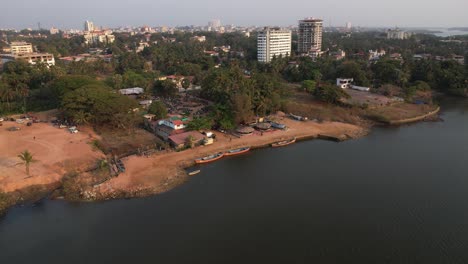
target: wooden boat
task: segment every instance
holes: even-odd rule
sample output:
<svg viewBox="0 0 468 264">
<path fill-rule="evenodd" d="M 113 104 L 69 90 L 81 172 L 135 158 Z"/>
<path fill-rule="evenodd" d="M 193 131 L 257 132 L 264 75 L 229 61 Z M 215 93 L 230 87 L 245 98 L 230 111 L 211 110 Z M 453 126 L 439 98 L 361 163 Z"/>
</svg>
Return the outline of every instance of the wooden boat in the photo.
<svg viewBox="0 0 468 264">
<path fill-rule="evenodd" d="M 293 139 L 282 141 L 271 144 L 272 147 L 281 147 L 286 146 L 292 144 L 296 142 L 296 137 L 293 138 Z"/>
<path fill-rule="evenodd" d="M 221 159 L 224 155 L 224 153 L 220 152 L 219 153 L 208 156 L 201 158 L 195 160 L 195 163 L 200 164 L 212 162 Z"/>
<path fill-rule="evenodd" d="M 201 170 L 194 170 L 196 171 L 192 171 L 187 174 L 190 176 L 192 176 L 197 174 L 201 172 Z"/>
<path fill-rule="evenodd" d="M 224 156 L 230 156 L 239 155 L 247 152 L 250 151 L 250 147 L 242 147 L 244 148 L 233 149 L 228 151 L 224 153 Z"/>
<path fill-rule="evenodd" d="M 285 129 L 286 127 L 286 125 L 274 122 L 270 122 L 270 123 L 273 128 L 280 129 Z"/>
</svg>

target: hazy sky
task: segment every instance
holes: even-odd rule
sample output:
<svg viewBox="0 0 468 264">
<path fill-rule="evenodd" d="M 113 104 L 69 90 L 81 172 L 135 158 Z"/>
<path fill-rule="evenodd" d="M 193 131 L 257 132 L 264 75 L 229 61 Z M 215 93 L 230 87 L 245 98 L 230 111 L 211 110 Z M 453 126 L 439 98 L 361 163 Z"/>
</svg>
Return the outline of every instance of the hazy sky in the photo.
<svg viewBox="0 0 468 264">
<path fill-rule="evenodd" d="M 37 23 L 41 22 L 42 28 L 48 28 L 52 26 L 63 28 L 82 28 L 85 20 L 93 20 L 95 24 L 110 27 L 132 25 L 138 26 L 146 24 L 150 26 L 166 25 L 170 26 L 183 25 L 206 25 L 209 20 L 219 18 L 223 24 L 252 25 L 275 25 L 284 26 L 296 24 L 298 20 L 304 17 L 319 17 L 325 19 L 325 25 L 343 25 L 348 21 L 357 26 L 366 26 L 435 27 L 468 26 L 468 0 L 332 0 L 230 0 L 100 0 L 3 0 L 0 4 L 0 28 L 24 28 L 28 27 L 37 28 Z"/>
</svg>

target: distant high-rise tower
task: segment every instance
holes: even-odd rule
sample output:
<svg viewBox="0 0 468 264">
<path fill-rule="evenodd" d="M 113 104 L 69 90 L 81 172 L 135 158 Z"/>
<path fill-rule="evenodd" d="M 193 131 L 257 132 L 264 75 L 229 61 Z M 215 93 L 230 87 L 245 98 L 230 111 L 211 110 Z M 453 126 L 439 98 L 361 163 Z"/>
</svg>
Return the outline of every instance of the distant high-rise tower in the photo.
<svg viewBox="0 0 468 264">
<path fill-rule="evenodd" d="M 88 21 L 86 20 L 84 25 L 84 29 L 85 31 L 89 31 L 90 32 L 95 30 L 94 25 L 94 23 L 90 21 Z"/>
<path fill-rule="evenodd" d="M 213 19 L 215 20 L 211 20 L 208 24 L 208 26 L 212 28 L 213 29 L 217 29 L 221 27 L 222 25 L 220 20 L 218 19 Z"/>
<path fill-rule="evenodd" d="M 322 43 L 323 21 L 322 19 L 311 18 L 307 18 L 299 21 L 298 38 L 298 54 L 306 54 L 310 55 L 317 56 L 321 53 Z"/>
<path fill-rule="evenodd" d="M 346 29 L 350 30 L 352 27 L 352 23 L 351 22 L 347 22 L 346 25 Z"/>
<path fill-rule="evenodd" d="M 285 57 L 291 54 L 291 30 L 283 30 L 279 28 L 268 28 L 268 27 L 258 33 L 258 53 L 258 62 L 269 63 L 275 57 Z"/>
</svg>

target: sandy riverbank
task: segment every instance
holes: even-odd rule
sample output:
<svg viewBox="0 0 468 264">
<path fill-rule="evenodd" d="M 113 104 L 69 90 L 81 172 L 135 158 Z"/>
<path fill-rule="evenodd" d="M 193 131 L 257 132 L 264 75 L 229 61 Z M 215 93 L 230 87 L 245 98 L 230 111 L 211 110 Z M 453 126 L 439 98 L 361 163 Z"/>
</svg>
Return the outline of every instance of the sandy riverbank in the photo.
<svg viewBox="0 0 468 264">
<path fill-rule="evenodd" d="M 286 131 L 277 131 L 261 134 L 256 134 L 239 138 L 234 137 L 217 132 L 217 140 L 214 145 L 206 146 L 202 146 L 181 152 L 176 152 L 162 153 L 149 157 L 140 157 L 134 156 L 124 159 L 124 163 L 127 169 L 126 172 L 97 187 L 91 188 L 86 191 L 88 197 L 101 199 L 103 198 L 120 196 L 124 193 L 136 195 L 141 192 L 142 195 L 160 193 L 169 190 L 184 181 L 187 177 L 184 169 L 194 164 L 194 159 L 222 151 L 245 146 L 250 146 L 254 148 L 267 146 L 272 143 L 281 140 L 289 139 L 293 137 L 300 139 L 305 139 L 316 138 L 320 135 L 326 135 L 341 138 L 356 138 L 367 134 L 367 129 L 357 126 L 349 124 L 333 122 L 318 123 L 310 121 L 306 122 L 300 122 L 288 119 L 280 121 L 285 124 L 290 128 Z"/>
<path fill-rule="evenodd" d="M 32 186 L 48 185 L 55 184 L 61 180 L 64 174 L 70 171 L 84 171 L 95 165 L 97 160 L 105 156 L 100 152 L 93 150 L 89 143 L 97 137 L 90 127 L 76 134 L 72 134 L 66 129 L 60 129 L 49 124 L 43 123 L 34 124 L 29 127 L 24 124 L 18 124 L 15 122 L 3 122 L 3 126 L 0 126 L 0 192 L 7 193 L 28 188 Z M 25 167 L 17 156 L 26 149 L 32 153 L 35 160 L 30 166 L 30 176 L 26 175 Z M 8 131 L 8 127 L 20 127 L 20 131 Z"/>
</svg>

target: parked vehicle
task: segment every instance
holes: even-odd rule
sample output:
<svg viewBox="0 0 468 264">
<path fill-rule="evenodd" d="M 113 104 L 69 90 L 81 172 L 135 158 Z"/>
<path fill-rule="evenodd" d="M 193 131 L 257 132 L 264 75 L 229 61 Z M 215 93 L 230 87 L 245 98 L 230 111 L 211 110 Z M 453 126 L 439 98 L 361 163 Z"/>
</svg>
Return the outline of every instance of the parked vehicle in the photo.
<svg viewBox="0 0 468 264">
<path fill-rule="evenodd" d="M 9 130 L 7 131 L 13 131 L 11 132 L 16 131 L 20 130 L 20 128 L 18 127 L 11 127 L 7 129 Z"/>
</svg>

